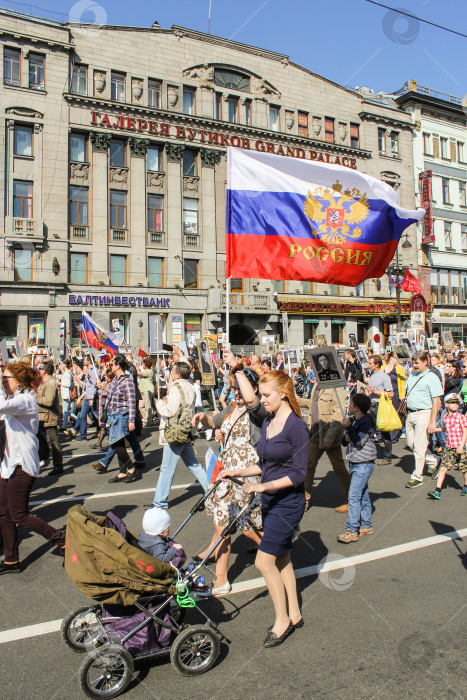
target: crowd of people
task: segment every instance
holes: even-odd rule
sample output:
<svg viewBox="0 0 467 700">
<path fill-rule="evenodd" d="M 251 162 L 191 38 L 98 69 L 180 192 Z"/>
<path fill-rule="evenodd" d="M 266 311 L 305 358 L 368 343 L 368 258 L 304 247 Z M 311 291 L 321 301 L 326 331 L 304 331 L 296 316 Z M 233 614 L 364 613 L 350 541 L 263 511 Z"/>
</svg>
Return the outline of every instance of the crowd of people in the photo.
<svg viewBox="0 0 467 700">
<path fill-rule="evenodd" d="M 463 474 L 462 496 L 467 495 L 467 351 L 460 348 L 432 353 L 417 351 L 409 361 L 393 353 L 372 355 L 363 367 L 355 350 L 348 348 L 341 359 L 346 387 L 320 389 L 320 382 L 332 379 L 324 353 L 317 378 L 308 362 L 295 366 L 289 377 L 281 353 L 272 358 L 236 355 L 226 348 L 215 366 L 215 388 L 204 387 L 196 350 L 188 357 L 175 345 L 171 354 L 160 359 L 119 354 L 97 357 L 88 352 L 75 352 L 55 363 L 44 356 L 14 358 L 0 369 L 0 524 L 4 554 L 0 575 L 21 572 L 16 525 L 39 533 L 63 551 L 65 535 L 29 512 L 29 496 L 41 469 L 45 477 L 59 477 L 64 471 L 62 449 L 64 441 L 86 441 L 90 430 L 95 429 L 96 447 L 106 455 L 90 465 L 100 476 L 107 473 L 116 454 L 119 470 L 108 479 L 112 484 L 129 483 L 139 479 L 147 466 L 139 439 L 146 428 L 158 434 L 162 457 L 159 474 L 152 503 L 145 506 L 141 543 L 171 559 L 177 550 L 168 533 L 171 486 L 180 457 L 205 492 L 208 488 L 207 474 L 196 453 L 196 435 L 217 441 L 223 468 L 220 474 L 223 483 L 207 499 L 206 512 L 213 520 L 212 544 L 192 558 L 199 562 L 211 551 L 228 522 L 248 505 L 239 522 L 271 596 L 276 616 L 263 643 L 267 647 L 280 645 L 292 632 L 303 626 L 291 560 L 292 544 L 304 512 L 313 505 L 312 490 L 318 461 L 326 454 L 341 486 L 336 489 L 336 511 L 348 514 L 344 531 L 336 537 L 340 543 L 349 544 L 375 531 L 369 481 L 376 464 L 391 466 L 394 445 L 403 438 L 413 454 L 413 470 L 406 485 L 410 490 L 422 486 L 425 475 L 437 480 L 428 497 L 439 501 L 448 471 L 459 469 Z M 216 579 L 207 594 L 217 596 L 231 592 L 228 574 L 231 540 L 226 536 L 208 561 L 216 567 Z M 381 430 L 379 424 L 380 401 L 389 399 L 401 422 L 397 430 Z"/>
</svg>

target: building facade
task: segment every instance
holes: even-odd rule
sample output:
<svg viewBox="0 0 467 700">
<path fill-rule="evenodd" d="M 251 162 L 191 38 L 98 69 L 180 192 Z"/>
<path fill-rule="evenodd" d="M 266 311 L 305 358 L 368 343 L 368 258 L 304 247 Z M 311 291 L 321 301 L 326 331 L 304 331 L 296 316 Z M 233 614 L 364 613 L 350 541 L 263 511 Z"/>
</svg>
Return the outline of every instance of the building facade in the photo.
<svg viewBox="0 0 467 700">
<path fill-rule="evenodd" d="M 417 200 L 420 207 L 424 195 L 429 207 L 425 223 L 419 230 L 418 249 L 419 276 L 424 296 L 432 301 L 433 309 L 428 321 L 431 332 L 440 334 L 444 331 L 451 331 L 455 341 L 467 342 L 467 224 L 467 114 L 462 99 L 418 84 L 414 81 L 408 81 L 396 101 L 411 114 L 415 128 L 414 149 L 414 179 L 420 183 Z"/>
<path fill-rule="evenodd" d="M 226 147 L 231 146 L 344 165 L 386 180 L 398 190 L 401 207 L 414 208 L 413 125 L 411 116 L 389 96 L 349 90 L 291 62 L 287 56 L 176 26 L 166 29 L 63 24 L 1 10 L 1 131 L 0 156 L 4 164 L 0 176 L 3 198 L 0 204 L 0 337 L 27 339 L 32 325 L 45 345 L 58 346 L 60 323 L 65 321 L 70 345 L 78 343 L 81 313 L 84 308 L 105 328 L 120 327 L 130 347 L 148 346 L 156 318 L 162 314 L 165 342 L 192 341 L 208 332 L 225 331 L 225 221 Z M 362 342 L 387 335 L 396 317 L 395 291 L 388 277 L 367 281 L 357 289 L 295 281 L 232 280 L 230 333 L 232 344 L 262 347 L 263 338 L 282 335 L 279 311 L 288 305 L 291 314 L 289 340 L 298 346 L 323 333 L 330 343 L 346 343 L 351 332 Z M 416 269 L 416 227 L 406 230 L 414 247 L 404 254 L 404 265 Z"/>
</svg>

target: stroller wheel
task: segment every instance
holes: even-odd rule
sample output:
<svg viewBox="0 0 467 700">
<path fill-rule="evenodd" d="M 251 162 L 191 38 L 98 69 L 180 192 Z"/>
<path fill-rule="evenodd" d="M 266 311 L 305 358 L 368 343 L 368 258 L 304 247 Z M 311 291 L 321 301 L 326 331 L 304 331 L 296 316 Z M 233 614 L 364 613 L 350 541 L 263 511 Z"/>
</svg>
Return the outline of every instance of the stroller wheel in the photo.
<svg viewBox="0 0 467 700">
<path fill-rule="evenodd" d="M 220 642 L 216 633 L 209 627 L 205 625 L 193 625 L 182 630 L 175 639 L 172 645 L 170 655 L 171 661 L 174 666 L 181 674 L 186 676 L 202 674 L 210 669 L 217 659 L 220 651 Z"/>
<path fill-rule="evenodd" d="M 108 700 L 117 696 L 124 692 L 132 679 L 134 670 L 133 658 L 127 649 L 118 644 L 113 643 L 100 648 L 96 657 L 86 657 L 80 669 L 80 682 L 82 690 L 88 697 L 99 700 L 104 698 Z"/>
<path fill-rule="evenodd" d="M 82 653 L 86 651 L 86 645 L 99 630 L 99 625 L 97 617 L 97 611 L 100 608 L 96 606 L 82 606 L 68 615 L 63 621 L 61 627 L 61 632 L 62 638 L 66 645 L 74 651 L 78 653 Z"/>
</svg>

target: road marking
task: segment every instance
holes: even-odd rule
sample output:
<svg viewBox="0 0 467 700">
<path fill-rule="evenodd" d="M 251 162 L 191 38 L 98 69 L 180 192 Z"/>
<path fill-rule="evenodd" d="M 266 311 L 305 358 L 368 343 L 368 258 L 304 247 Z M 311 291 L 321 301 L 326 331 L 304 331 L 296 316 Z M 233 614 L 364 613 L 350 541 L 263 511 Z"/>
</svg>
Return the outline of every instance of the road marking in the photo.
<svg viewBox="0 0 467 700">
<path fill-rule="evenodd" d="M 301 578 L 358 565 L 417 550 L 457 539 L 461 539 L 467 535 L 467 528 L 414 541 L 342 559 L 326 562 L 296 570 L 296 578 Z M 53 620 L 48 622 L 7 630 L 0 632 L 0 644 L 37 636 L 41 636 L 60 630 L 62 620 Z M 251 590 L 265 586 L 265 580 L 261 577 L 233 584 L 230 595 Z"/>
<path fill-rule="evenodd" d="M 69 496 L 59 497 L 55 499 L 47 500 L 31 500 L 29 505 L 48 505 L 61 502 L 82 501 L 93 499 L 111 498 L 117 496 L 150 493 L 152 493 L 156 490 L 154 486 L 151 488 L 143 489 L 125 490 L 114 492 L 98 493 L 100 494 L 87 493 L 76 496 Z M 189 484 L 184 484 L 172 486 L 170 490 L 178 490 L 190 488 L 198 485 L 196 481 Z"/>
</svg>

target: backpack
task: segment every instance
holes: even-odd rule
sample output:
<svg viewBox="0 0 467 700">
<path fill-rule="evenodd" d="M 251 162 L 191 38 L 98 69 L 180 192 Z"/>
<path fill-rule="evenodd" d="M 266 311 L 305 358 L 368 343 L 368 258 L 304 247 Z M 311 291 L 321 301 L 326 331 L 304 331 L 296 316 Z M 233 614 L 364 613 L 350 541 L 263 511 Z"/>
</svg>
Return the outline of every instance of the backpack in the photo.
<svg viewBox="0 0 467 700">
<path fill-rule="evenodd" d="M 187 402 L 182 389 L 179 384 L 175 384 L 180 393 L 181 405 L 173 417 L 168 419 L 164 432 L 165 440 L 171 445 L 179 445 L 186 444 L 190 441 L 192 426 L 192 418 L 193 416 L 191 407 Z"/>
</svg>

